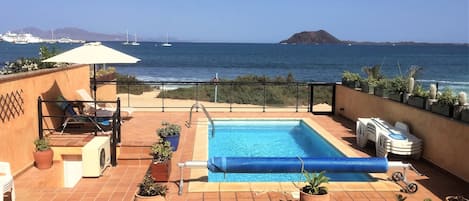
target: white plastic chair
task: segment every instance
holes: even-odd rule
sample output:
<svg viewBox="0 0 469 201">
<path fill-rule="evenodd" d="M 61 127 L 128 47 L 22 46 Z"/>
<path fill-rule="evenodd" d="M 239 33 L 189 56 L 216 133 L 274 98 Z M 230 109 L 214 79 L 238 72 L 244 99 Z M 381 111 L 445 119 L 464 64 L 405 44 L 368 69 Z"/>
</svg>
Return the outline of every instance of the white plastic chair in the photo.
<svg viewBox="0 0 469 201">
<path fill-rule="evenodd" d="M 11 200 L 14 201 L 15 201 L 15 190 L 14 186 L 13 177 L 11 174 L 10 165 L 8 162 L 0 162 L 0 186 L 2 189 L 2 194 L 0 197 L 0 201 L 3 201 L 4 197 L 4 194 L 7 192 L 11 192 Z"/>
</svg>

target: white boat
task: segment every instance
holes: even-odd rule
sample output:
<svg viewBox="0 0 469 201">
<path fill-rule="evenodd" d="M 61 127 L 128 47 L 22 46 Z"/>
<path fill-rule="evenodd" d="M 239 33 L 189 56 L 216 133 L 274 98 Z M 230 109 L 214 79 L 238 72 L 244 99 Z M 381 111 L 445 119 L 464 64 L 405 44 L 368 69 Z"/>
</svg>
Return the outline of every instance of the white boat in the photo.
<svg viewBox="0 0 469 201">
<path fill-rule="evenodd" d="M 138 46 L 141 44 L 137 42 L 137 36 L 135 33 L 134 38 L 134 42 L 131 43 L 132 46 Z"/>
<path fill-rule="evenodd" d="M 161 46 L 166 47 L 172 47 L 172 45 L 173 44 L 169 43 L 169 38 L 167 33 L 166 42 L 162 44 L 161 45 Z"/>
<path fill-rule="evenodd" d="M 9 30 L 8 32 L 2 35 L 2 40 L 6 42 L 14 43 L 15 42 L 18 35 L 19 34 L 13 33 L 12 34 Z"/>
<path fill-rule="evenodd" d="M 126 31 L 126 42 L 121 43 L 124 45 L 129 45 L 132 43 L 129 42 L 128 35 L 128 31 Z"/>
<path fill-rule="evenodd" d="M 59 43 L 84 43 L 87 41 L 81 40 L 76 40 L 68 38 L 61 38 L 56 41 Z"/>
</svg>

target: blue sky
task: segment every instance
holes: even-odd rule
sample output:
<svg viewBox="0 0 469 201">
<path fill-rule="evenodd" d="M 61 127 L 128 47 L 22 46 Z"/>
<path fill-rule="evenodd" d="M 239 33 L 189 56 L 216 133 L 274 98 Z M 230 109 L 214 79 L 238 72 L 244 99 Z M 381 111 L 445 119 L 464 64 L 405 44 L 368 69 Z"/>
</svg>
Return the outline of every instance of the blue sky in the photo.
<svg viewBox="0 0 469 201">
<path fill-rule="evenodd" d="M 2 5 L 0 29 L 1 33 L 30 26 L 46 29 L 69 27 L 76 27 L 95 32 L 108 33 L 136 33 L 143 38 L 162 38 L 168 33 L 173 38 L 184 41 L 205 42 L 245 42 L 274 43 L 287 38 L 296 32 L 324 29 L 342 40 L 367 41 L 394 41 L 445 42 L 469 43 L 469 0 L 391 0 L 387 1 L 365 0 L 333 0 L 329 1 L 299 0 L 194 0 L 190 1 L 174 0 L 146 0 L 132 1 L 110 0 L 81 0 L 77 1 L 47 0 L 41 1 L 23 0 L 21 1 L 3 1 Z"/>
</svg>

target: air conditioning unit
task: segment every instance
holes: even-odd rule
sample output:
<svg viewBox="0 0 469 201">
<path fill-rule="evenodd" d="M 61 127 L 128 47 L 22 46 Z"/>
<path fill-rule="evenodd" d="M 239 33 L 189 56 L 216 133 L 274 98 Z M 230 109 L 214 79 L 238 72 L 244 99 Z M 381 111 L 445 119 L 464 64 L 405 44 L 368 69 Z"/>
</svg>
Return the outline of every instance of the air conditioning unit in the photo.
<svg viewBox="0 0 469 201">
<path fill-rule="evenodd" d="M 82 148 L 82 162 L 83 168 L 82 177 L 97 177 L 101 176 L 106 167 L 110 166 L 110 138 L 107 136 L 96 136 Z"/>
</svg>

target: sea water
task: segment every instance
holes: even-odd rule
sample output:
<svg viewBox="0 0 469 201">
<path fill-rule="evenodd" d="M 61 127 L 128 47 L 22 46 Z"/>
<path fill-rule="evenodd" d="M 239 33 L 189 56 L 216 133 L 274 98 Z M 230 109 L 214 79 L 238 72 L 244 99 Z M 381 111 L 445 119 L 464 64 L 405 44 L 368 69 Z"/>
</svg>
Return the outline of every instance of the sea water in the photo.
<svg viewBox="0 0 469 201">
<path fill-rule="evenodd" d="M 279 76 L 285 76 L 291 72 L 298 81 L 316 81 L 331 82 L 340 81 L 342 72 L 347 70 L 365 75 L 361 70 L 363 66 L 382 65 L 382 73 L 387 77 L 393 77 L 397 75 L 405 75 L 408 68 L 412 65 L 418 65 L 424 68 L 416 79 L 425 85 L 438 81 L 441 87 L 448 86 L 458 91 L 463 90 L 469 93 L 469 45 L 351 45 L 296 45 L 262 44 L 222 43 L 173 43 L 173 47 L 167 47 L 155 46 L 156 42 L 142 42 L 140 46 L 125 46 L 118 42 L 103 42 L 108 46 L 141 59 L 137 64 L 111 64 L 107 66 L 115 66 L 120 73 L 133 75 L 140 79 L 150 81 L 210 81 L 217 72 L 219 77 L 223 79 L 232 79 L 238 76 L 253 74 L 272 77 Z M 37 57 L 41 44 L 16 45 L 0 41 L 0 62 L 10 61 L 22 57 Z M 66 51 L 82 44 L 46 44 L 55 47 L 61 51 Z"/>
</svg>

